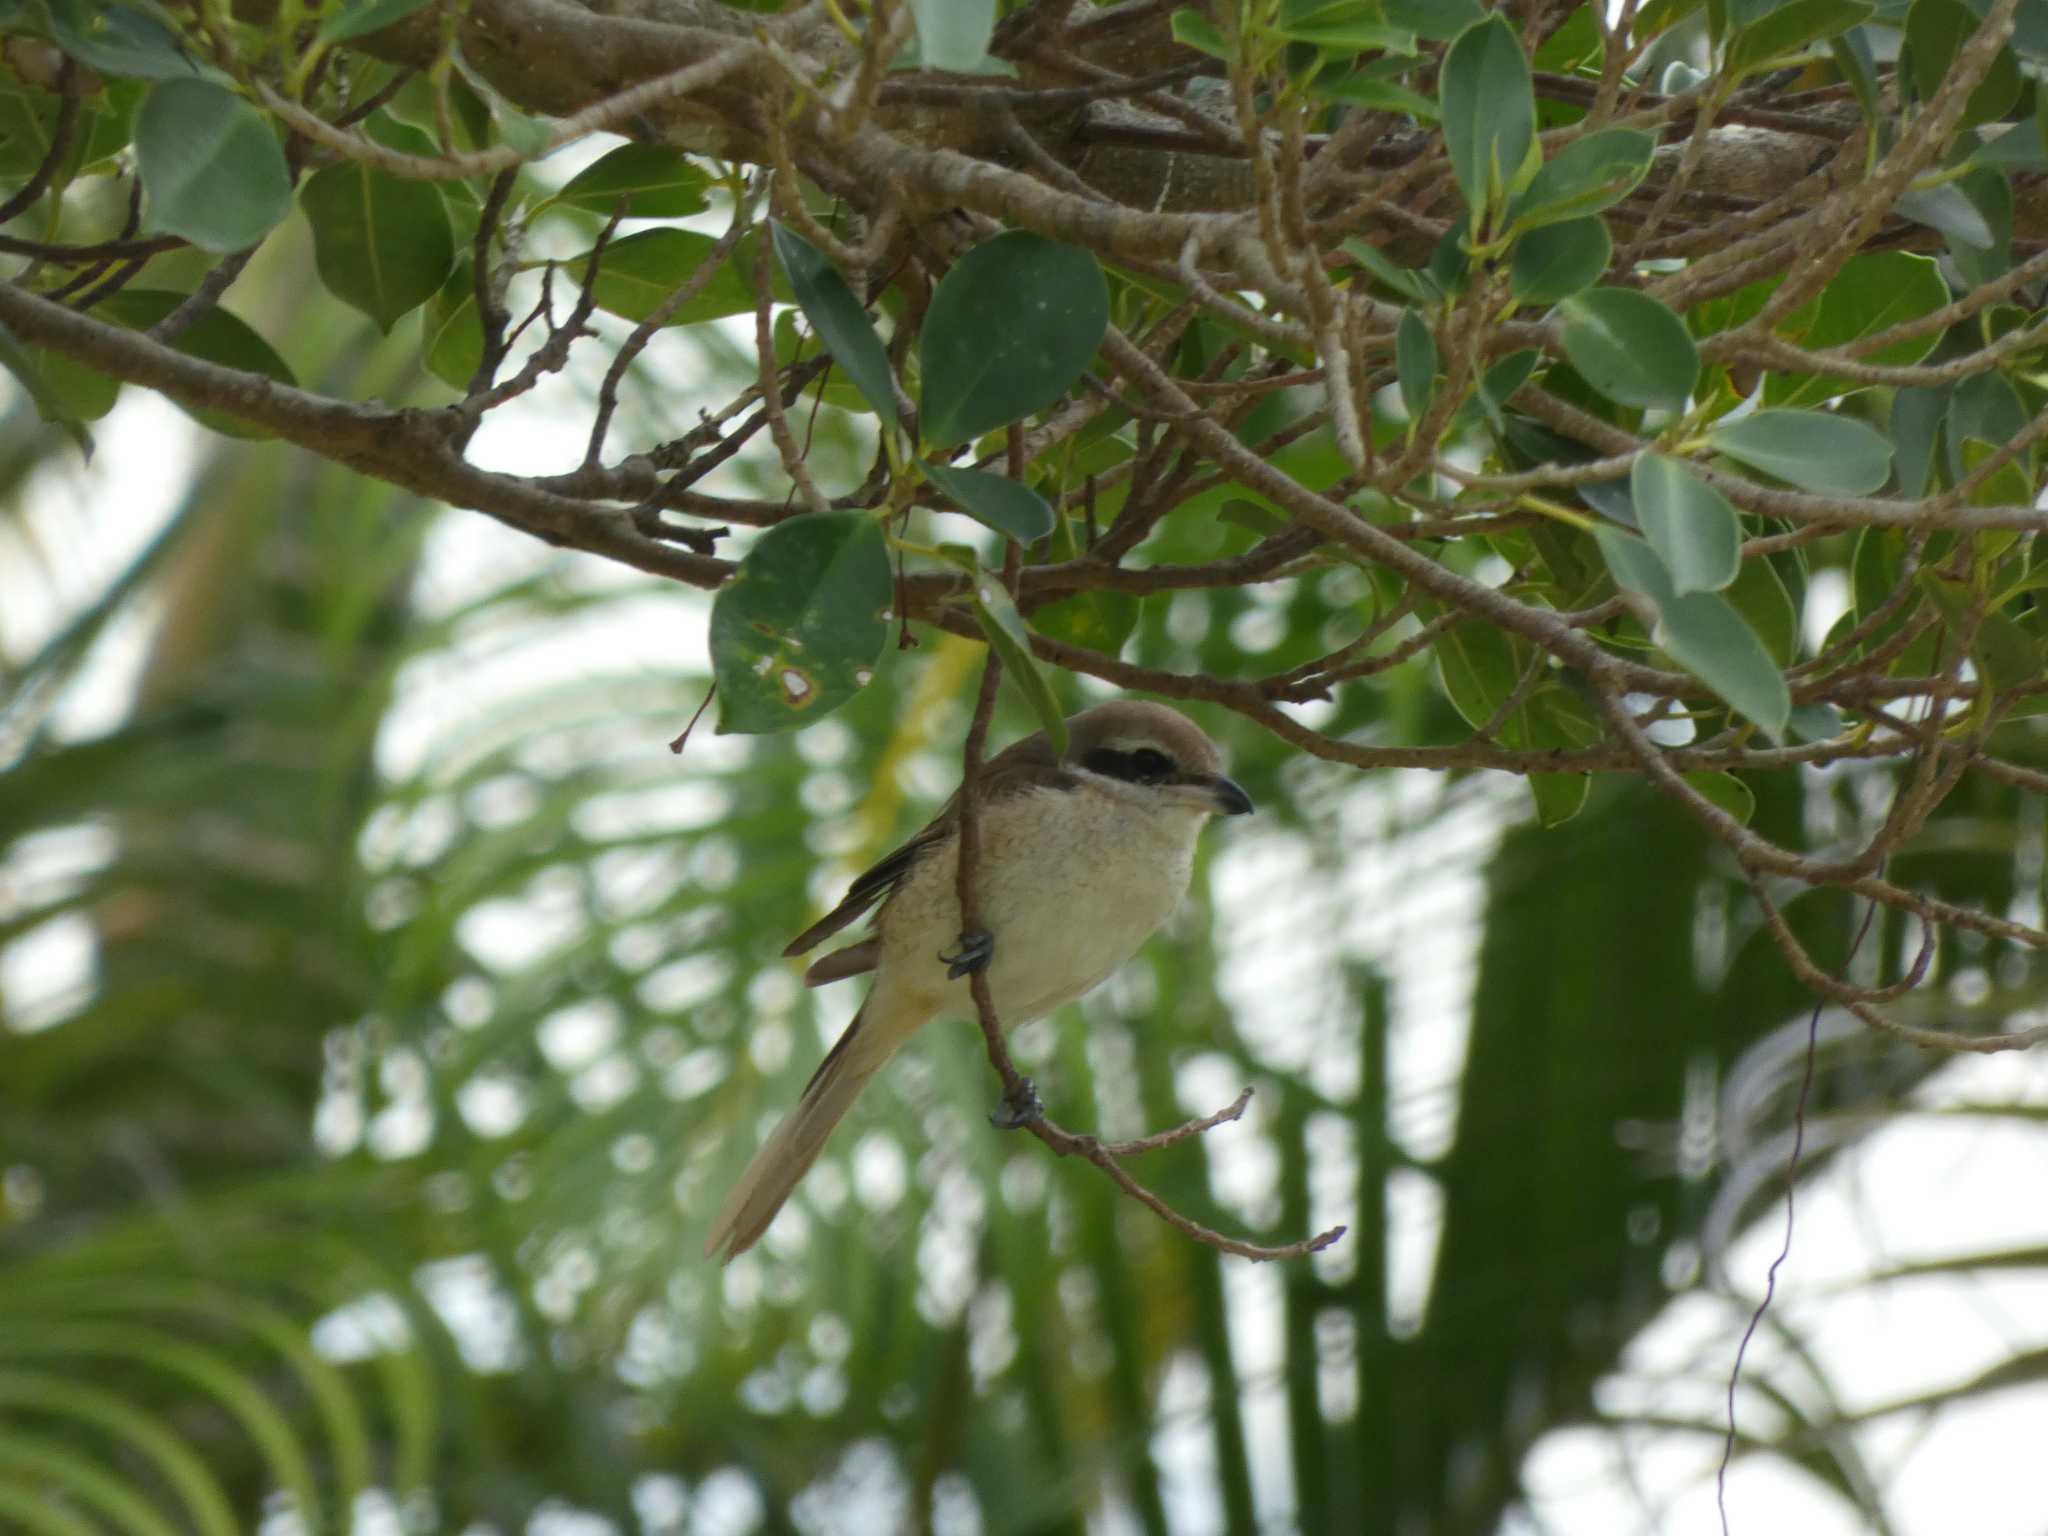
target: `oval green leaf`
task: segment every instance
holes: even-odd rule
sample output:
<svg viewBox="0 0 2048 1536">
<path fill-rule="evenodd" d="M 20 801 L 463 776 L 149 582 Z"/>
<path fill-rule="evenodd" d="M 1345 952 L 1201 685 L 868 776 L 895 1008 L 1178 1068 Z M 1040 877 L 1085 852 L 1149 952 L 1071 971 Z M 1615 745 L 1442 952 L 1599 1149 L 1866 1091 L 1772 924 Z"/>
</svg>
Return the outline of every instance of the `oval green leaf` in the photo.
<svg viewBox="0 0 2048 1536">
<path fill-rule="evenodd" d="M 1510 212 L 1510 223 L 1526 230 L 1592 215 L 1620 200 L 1644 178 L 1656 144 L 1650 135 L 1632 129 L 1611 128 L 1597 131 L 1564 146 L 1556 156 L 1539 169 Z"/>
<path fill-rule="evenodd" d="M 1615 528 L 1599 526 L 1593 532 L 1617 584 L 1646 602 L 1652 611 L 1652 637 L 1655 643 L 1732 707 L 1762 727 L 1773 740 L 1782 740 L 1790 709 L 1789 691 L 1784 677 L 1759 640 L 1728 601 L 1717 593 L 1677 593 L 1659 559 L 1646 543 Z"/>
<path fill-rule="evenodd" d="M 155 81 L 193 78 L 199 71 L 172 31 L 159 20 L 128 4 L 85 5 L 73 2 L 48 6 L 50 37 L 62 51 L 81 64 L 100 73 Z"/>
<path fill-rule="evenodd" d="M 771 226 L 774 249 L 799 304 L 824 346 L 887 427 L 898 426 L 899 417 L 888 356 L 867 312 L 823 253 L 795 231 L 777 221 Z"/>
<path fill-rule="evenodd" d="M 710 236 L 691 231 L 667 228 L 642 231 L 614 240 L 603 249 L 593 289 L 598 309 L 638 323 L 645 320 L 707 260 L 717 242 Z M 681 326 L 752 310 L 756 299 L 741 264 L 742 251 L 725 260 L 705 287 L 667 319 L 666 326 Z M 588 266 L 587 255 L 576 264 L 579 279 Z"/>
<path fill-rule="evenodd" d="M 1760 410 L 1739 419 L 1718 424 L 1709 431 L 1708 440 L 1717 451 L 1797 487 L 1820 494 L 1866 495 L 1882 487 L 1890 475 L 1891 449 L 1885 439 L 1865 423 L 1843 416 L 1804 410 Z"/>
<path fill-rule="evenodd" d="M 1053 508 L 1036 490 L 1016 480 L 984 471 L 925 461 L 922 468 L 929 479 L 962 512 L 995 531 L 1026 545 L 1051 533 L 1057 520 Z"/>
<path fill-rule="evenodd" d="M 395 321 L 433 298 L 455 264 L 453 226 L 441 191 L 431 182 L 400 178 L 356 162 L 343 162 L 314 174 L 300 191 L 300 202 L 313 231 L 316 267 L 323 284 L 339 298 L 370 317 L 387 334 Z"/>
<path fill-rule="evenodd" d="M 1095 588 L 1034 609 L 1030 619 L 1031 626 L 1050 638 L 1115 657 L 1138 625 L 1143 600 L 1136 594 Z"/>
<path fill-rule="evenodd" d="M 1428 323 L 1415 308 L 1406 308 L 1403 313 L 1396 333 L 1396 368 L 1400 394 L 1411 424 L 1420 421 L 1427 410 L 1433 391 L 1438 365 L 1438 349 Z"/>
<path fill-rule="evenodd" d="M 1462 31 L 1444 56 L 1439 83 L 1442 129 L 1453 170 L 1477 226 L 1496 193 L 1503 196 L 1535 145 L 1535 110 L 1530 70 L 1515 30 L 1506 17 L 1496 12 Z"/>
<path fill-rule="evenodd" d="M 720 706 L 719 732 L 754 734 L 802 728 L 836 709 L 869 681 L 886 637 L 892 582 L 886 543 L 879 524 L 864 512 L 800 514 L 774 526 L 755 542 L 734 576 L 716 595 L 710 625 L 710 647 Z"/>
<path fill-rule="evenodd" d="M 996 10 L 995 0 L 909 0 L 917 31 L 920 62 L 925 68 L 958 72 L 979 73 L 987 56 L 987 45 L 993 32 Z"/>
<path fill-rule="evenodd" d="M 1563 300 L 1560 307 L 1564 320 L 1562 343 L 1568 359 L 1595 390 L 1621 405 L 1681 410 L 1700 373 L 1700 358 L 1682 320 L 1660 301 L 1632 289 L 1596 288 Z"/>
<path fill-rule="evenodd" d="M 423 8 L 430 0 L 357 0 L 337 8 L 324 19 L 315 37 L 320 43 L 335 43 L 376 32 Z"/>
<path fill-rule="evenodd" d="M 1639 528 L 1664 565 L 1677 594 L 1719 590 L 1733 583 L 1740 567 L 1740 527 L 1736 511 L 1723 495 L 1678 461 L 1647 452 L 1638 457 L 1631 473 L 1631 494 Z"/>
<path fill-rule="evenodd" d="M 1510 275 L 1512 292 L 1519 303 L 1545 308 L 1592 287 L 1606 271 L 1612 256 L 1612 243 L 1603 221 L 1595 215 L 1546 226 L 1523 235 L 1515 242 Z"/>
<path fill-rule="evenodd" d="M 1020 230 L 990 239 L 963 257 L 938 285 L 928 310 L 921 339 L 922 382 L 920 423 L 925 443 L 934 448 L 950 448 L 1053 403 L 1074 383 L 1094 355 L 1109 321 L 1107 284 L 1095 256 L 1084 250 Z"/>
<path fill-rule="evenodd" d="M 629 143 L 607 153 L 568 181 L 551 201 L 608 218 L 622 208 L 627 218 L 679 218 L 703 211 L 709 206 L 706 190 L 710 182 L 707 173 L 686 155 L 664 145 Z"/>
<path fill-rule="evenodd" d="M 216 304 L 200 314 L 172 345 L 179 352 L 288 385 L 297 384 L 292 370 L 263 337 L 232 313 Z M 94 315 L 137 330 L 155 325 L 183 303 L 187 295 L 173 291 L 130 288 L 113 293 L 94 307 Z M 225 412 L 181 407 L 196 420 L 223 435 L 247 439 L 269 438 L 275 434 Z"/>
<path fill-rule="evenodd" d="M 1069 744 L 1064 712 L 1049 682 L 1030 651 L 1030 632 L 1012 597 L 993 574 L 979 570 L 973 576 L 973 594 L 977 619 L 1007 672 L 1028 700 L 1057 756 L 1064 758 Z"/>
<path fill-rule="evenodd" d="M 177 235 L 206 250 L 227 254 L 252 246 L 287 216 L 291 205 L 291 181 L 279 143 L 265 118 L 246 101 L 212 82 L 189 78 L 163 81 L 151 89 L 135 119 L 135 143 L 139 174 L 148 199 L 145 225 L 150 230 Z"/>
<path fill-rule="evenodd" d="M 1822 40 L 1832 38 L 1872 17 L 1876 8 L 1864 0 L 1789 0 L 1742 28 L 1729 45 L 1723 72 L 1731 81 Z"/>
</svg>

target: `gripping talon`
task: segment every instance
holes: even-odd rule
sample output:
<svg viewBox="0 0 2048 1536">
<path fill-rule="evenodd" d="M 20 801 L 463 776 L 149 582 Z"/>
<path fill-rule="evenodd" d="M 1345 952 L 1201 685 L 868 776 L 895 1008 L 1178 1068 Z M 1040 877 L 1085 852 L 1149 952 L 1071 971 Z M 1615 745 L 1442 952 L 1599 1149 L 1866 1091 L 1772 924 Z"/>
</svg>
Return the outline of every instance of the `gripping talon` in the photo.
<svg viewBox="0 0 2048 1536">
<path fill-rule="evenodd" d="M 1030 1078 L 1021 1078 L 1014 1092 L 1008 1093 L 989 1117 L 991 1124 L 999 1130 L 1016 1130 L 1044 1119 L 1044 1110 L 1034 1083 Z"/>
<path fill-rule="evenodd" d="M 994 944 L 992 935 L 983 929 L 960 935 L 957 952 L 950 954 L 941 953 L 937 957 L 947 968 L 948 980 L 959 979 L 972 973 L 986 970 L 992 959 Z"/>
</svg>

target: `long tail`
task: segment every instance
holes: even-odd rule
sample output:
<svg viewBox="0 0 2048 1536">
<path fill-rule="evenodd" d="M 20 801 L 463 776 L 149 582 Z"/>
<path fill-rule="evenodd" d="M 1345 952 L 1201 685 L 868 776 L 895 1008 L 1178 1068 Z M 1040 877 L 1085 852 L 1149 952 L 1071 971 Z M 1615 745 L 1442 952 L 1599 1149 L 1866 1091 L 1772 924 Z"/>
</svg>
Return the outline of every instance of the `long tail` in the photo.
<svg viewBox="0 0 2048 1536">
<path fill-rule="evenodd" d="M 831 1133 L 869 1081 L 895 1053 L 908 1032 L 894 1034 L 864 1025 L 865 1006 L 822 1062 L 801 1097 L 748 1165 L 714 1224 L 704 1252 L 709 1256 L 724 1248 L 721 1263 L 729 1261 L 755 1244 L 822 1150 Z"/>
</svg>

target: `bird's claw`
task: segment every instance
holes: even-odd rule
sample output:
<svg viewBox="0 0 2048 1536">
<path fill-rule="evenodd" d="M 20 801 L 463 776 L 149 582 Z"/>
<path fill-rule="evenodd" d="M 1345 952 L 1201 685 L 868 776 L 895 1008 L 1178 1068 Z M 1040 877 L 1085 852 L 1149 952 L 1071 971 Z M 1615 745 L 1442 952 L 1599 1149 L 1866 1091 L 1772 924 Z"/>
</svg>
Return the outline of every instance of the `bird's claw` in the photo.
<svg viewBox="0 0 2048 1536">
<path fill-rule="evenodd" d="M 1014 1090 L 1008 1093 L 989 1116 L 990 1122 L 998 1130 L 1016 1130 L 1044 1119 L 1044 1109 L 1034 1084 L 1030 1078 L 1020 1078 Z"/>
<path fill-rule="evenodd" d="M 957 952 L 950 954 L 940 953 L 937 958 L 947 966 L 947 976 L 949 980 L 959 979 L 973 973 L 986 970 L 992 960 L 994 945 L 993 936 L 984 929 L 960 934 Z"/>
</svg>

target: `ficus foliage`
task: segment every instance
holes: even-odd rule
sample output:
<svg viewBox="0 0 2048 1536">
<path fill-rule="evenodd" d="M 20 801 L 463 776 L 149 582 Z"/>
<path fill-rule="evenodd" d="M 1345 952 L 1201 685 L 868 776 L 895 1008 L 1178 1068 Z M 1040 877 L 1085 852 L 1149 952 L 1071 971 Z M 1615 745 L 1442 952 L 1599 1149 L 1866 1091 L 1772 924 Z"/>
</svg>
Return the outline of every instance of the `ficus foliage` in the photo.
<svg viewBox="0 0 2048 1536">
<path fill-rule="evenodd" d="M 774 1527 L 829 1524 L 832 1493 L 870 1475 L 922 1525 L 965 1501 L 988 1529 L 1077 1530 L 1106 1507 L 1170 1530 L 1168 1434 L 1193 1396 L 1228 1530 L 1280 1517 L 1254 1497 L 1257 1409 L 1229 1272 L 1087 1178 L 980 1129 L 992 1079 L 964 1037 L 908 1064 L 780 1238 L 726 1282 L 682 1260 L 756 1123 L 801 1086 L 819 1016 L 773 980 L 779 943 L 813 916 L 812 867 L 881 853 L 944 793 L 979 661 L 1003 661 L 1006 731 L 1046 727 L 1108 684 L 1180 699 L 1223 739 L 1267 816 L 1242 846 L 1294 860 L 1305 891 L 1354 893 L 1372 865 L 1449 866 L 1430 839 L 1483 821 L 1472 1028 L 1450 1133 L 1416 1134 L 1394 1088 L 1402 951 L 1342 898 L 1308 901 L 1331 953 L 1287 951 L 1315 1052 L 1260 1029 L 1259 998 L 1282 989 L 1206 904 L 1032 1057 L 1065 1120 L 1160 1128 L 1256 1082 L 1252 1194 L 1201 1144 L 1164 1153 L 1147 1178 L 1202 1221 L 1290 1237 L 1337 1216 L 1354 1235 L 1273 1291 L 1295 1525 L 1487 1531 L 1528 1503 L 1527 1460 L 1547 1433 L 1607 1420 L 1599 1388 L 1674 1295 L 1729 1294 L 1716 1245 L 1746 1223 L 1790 1095 L 1786 1024 L 1818 1000 L 1835 1009 L 1810 1111 L 1822 1164 L 1930 1070 L 1893 1040 L 1971 1051 L 2025 1045 L 2038 993 L 2042 465 L 2048 8 L 2041 0 L 1219 0 L 1177 8 L 946 0 L 753 8 L 664 0 L 624 16 L 566 0 L 241 4 L 12 0 L 0 5 L 0 358 L 51 433 L 12 418 L 9 475 L 111 441 L 121 391 L 158 391 L 222 437 L 166 534 L 6 674 L 0 845 L 13 860 L 88 833 L 84 873 L 32 888 L 0 938 L 84 922 L 95 965 L 56 1023 L 0 1044 L 0 1517 L 36 1530 L 251 1531 L 281 1499 L 311 1528 L 342 1528 L 388 1497 L 420 1528 L 517 1527 L 555 1500 L 652 1527 L 669 1476 L 709 1501 L 743 1480 Z M 647 601 L 679 636 L 554 688 L 527 678 L 393 768 L 411 677 Z M 643 574 L 630 586 L 526 574 L 437 609 L 413 589 L 432 504 Z M 130 720 L 77 740 L 50 713 L 108 626 L 149 598 L 169 615 Z M 1847 1415 L 1776 1382 L 1748 1439 L 1881 1520 Z M 1399 1296 L 1390 1191 L 1425 1188 L 1437 1214 L 1425 1305 Z M 539 467 L 490 445 L 501 422 L 573 421 L 582 452 Z M 1760 1098 L 1709 1106 L 1711 1152 L 1672 1153 L 1706 1082 L 1748 1075 Z M 1433 774 L 1419 830 L 1390 833 L 1380 768 Z M 713 683 L 715 733 L 660 753 Z M 677 819 L 657 809 L 678 772 L 702 793 Z M 533 925 L 510 954 L 487 938 L 508 911 Z M 463 1326 L 502 1313 L 496 1354 Z"/>
</svg>

